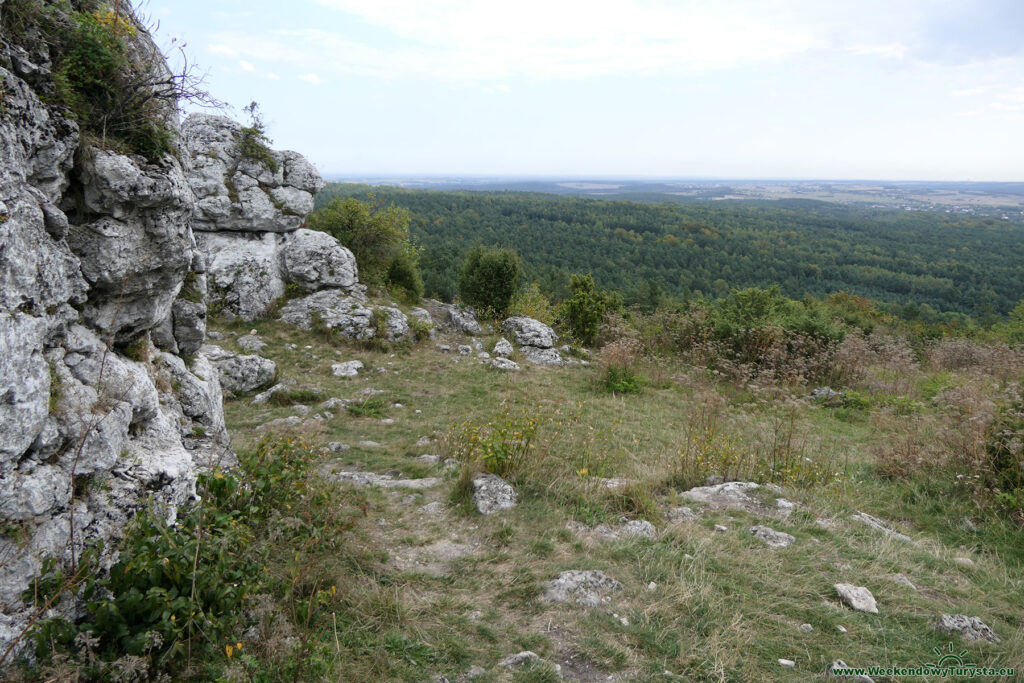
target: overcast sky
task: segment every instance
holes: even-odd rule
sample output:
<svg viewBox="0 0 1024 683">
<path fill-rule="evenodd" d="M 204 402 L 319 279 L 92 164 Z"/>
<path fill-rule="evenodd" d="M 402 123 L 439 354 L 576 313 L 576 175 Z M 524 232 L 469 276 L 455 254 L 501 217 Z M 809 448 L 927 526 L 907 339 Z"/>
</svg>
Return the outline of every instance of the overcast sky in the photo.
<svg viewBox="0 0 1024 683">
<path fill-rule="evenodd" d="M 302 151 L 323 173 L 382 174 L 610 176 L 1024 180 L 1024 0 L 771 0 L 731 1 L 559 0 L 150 0 L 146 11 L 159 22 L 158 41 L 185 39 L 188 53 L 207 72 L 211 92 L 235 107 L 235 118 L 250 100 L 260 102 L 274 146 Z"/>
</svg>

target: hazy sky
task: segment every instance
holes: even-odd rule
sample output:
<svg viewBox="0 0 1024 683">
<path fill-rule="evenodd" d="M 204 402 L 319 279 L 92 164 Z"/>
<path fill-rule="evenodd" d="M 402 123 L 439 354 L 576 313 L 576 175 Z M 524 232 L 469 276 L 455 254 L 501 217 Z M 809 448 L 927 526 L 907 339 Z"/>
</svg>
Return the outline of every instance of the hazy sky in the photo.
<svg viewBox="0 0 1024 683">
<path fill-rule="evenodd" d="M 274 146 L 302 151 L 324 173 L 377 174 L 526 174 L 531 175 L 1024 180 L 1024 0 L 768 0 L 700 2 L 621 0 L 150 0 L 146 10 L 160 23 L 157 40 L 185 39 L 188 53 L 207 72 L 212 93 L 239 109 L 253 99 L 261 104 Z"/>
</svg>

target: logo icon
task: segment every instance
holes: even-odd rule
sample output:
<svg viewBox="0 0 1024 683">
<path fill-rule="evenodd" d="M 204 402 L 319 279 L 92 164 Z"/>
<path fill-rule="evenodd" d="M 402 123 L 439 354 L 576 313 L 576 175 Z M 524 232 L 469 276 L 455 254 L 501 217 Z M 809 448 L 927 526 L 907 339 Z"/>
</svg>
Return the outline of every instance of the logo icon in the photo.
<svg viewBox="0 0 1024 683">
<path fill-rule="evenodd" d="M 937 658 L 935 662 L 922 664 L 926 667 L 939 668 L 976 668 L 978 665 L 972 662 L 967 659 L 968 651 L 964 649 L 957 653 L 954 653 L 954 646 L 951 641 L 945 650 L 936 647 L 932 649 Z"/>
</svg>

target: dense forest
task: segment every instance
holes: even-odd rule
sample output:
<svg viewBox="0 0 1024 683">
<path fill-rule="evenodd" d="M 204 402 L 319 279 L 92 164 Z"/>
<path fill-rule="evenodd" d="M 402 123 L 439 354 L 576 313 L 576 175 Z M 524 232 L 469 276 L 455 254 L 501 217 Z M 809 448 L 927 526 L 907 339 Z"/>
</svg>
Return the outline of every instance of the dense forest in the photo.
<svg viewBox="0 0 1024 683">
<path fill-rule="evenodd" d="M 523 258 L 526 281 L 535 281 L 553 299 L 566 297 L 569 273 L 590 272 L 601 287 L 618 290 L 634 301 L 660 296 L 717 298 L 734 288 L 779 284 L 784 294 L 796 298 L 846 291 L 881 302 L 891 311 L 906 317 L 954 317 L 961 313 L 982 319 L 1010 311 L 1024 296 L 1021 262 L 1024 228 L 992 220 L 980 220 L 934 213 L 867 209 L 814 201 L 671 203 L 654 204 L 525 193 L 410 190 L 337 183 L 330 185 L 317 196 L 318 207 L 337 197 L 374 198 L 375 203 L 406 208 L 411 212 L 411 235 L 421 249 L 420 263 L 428 295 L 448 299 L 454 295 L 458 267 L 466 251 L 475 244 L 515 248 Z"/>
</svg>

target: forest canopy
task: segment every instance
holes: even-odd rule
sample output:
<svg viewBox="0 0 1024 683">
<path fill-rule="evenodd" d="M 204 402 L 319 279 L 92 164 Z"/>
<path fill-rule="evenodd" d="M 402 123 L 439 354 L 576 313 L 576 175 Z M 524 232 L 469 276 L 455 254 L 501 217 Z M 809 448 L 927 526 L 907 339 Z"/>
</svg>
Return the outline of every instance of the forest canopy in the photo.
<svg viewBox="0 0 1024 683">
<path fill-rule="evenodd" d="M 317 196 L 318 207 L 337 197 L 376 195 L 378 201 L 410 210 L 412 239 L 422 248 L 420 263 L 427 295 L 449 300 L 455 295 L 459 266 L 473 245 L 514 248 L 523 260 L 523 283 L 537 282 L 544 293 L 555 301 L 570 297 L 569 276 L 573 273 L 591 273 L 600 288 L 620 291 L 629 305 L 653 305 L 660 296 L 685 299 L 720 298 L 736 288 L 777 286 L 792 299 L 845 291 L 883 303 L 889 311 L 911 319 L 950 318 L 962 313 L 980 319 L 1007 314 L 1024 296 L 1020 255 L 1024 226 L 936 213 L 872 209 L 804 200 L 768 202 L 643 203 L 513 192 L 428 191 L 332 183 Z"/>
</svg>

